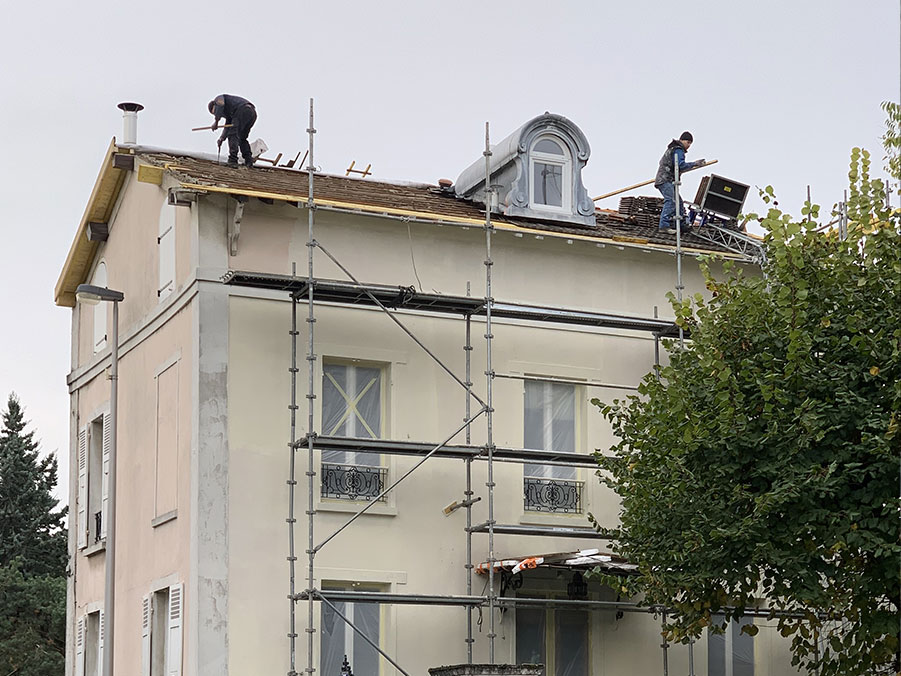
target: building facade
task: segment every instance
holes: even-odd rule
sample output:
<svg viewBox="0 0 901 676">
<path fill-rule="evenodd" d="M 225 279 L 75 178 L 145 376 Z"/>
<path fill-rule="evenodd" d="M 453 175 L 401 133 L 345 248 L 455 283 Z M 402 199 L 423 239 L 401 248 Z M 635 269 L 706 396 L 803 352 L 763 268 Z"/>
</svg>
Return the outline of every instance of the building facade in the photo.
<svg viewBox="0 0 901 676">
<path fill-rule="evenodd" d="M 103 581 L 106 555 L 110 411 L 108 370 L 112 316 L 107 306 L 75 303 L 76 285 L 89 282 L 121 291 L 116 524 L 115 673 L 195 676 L 302 671 L 310 659 L 317 672 L 338 676 L 346 662 L 357 676 L 396 671 L 360 634 L 364 635 L 412 675 L 441 664 L 494 661 L 543 663 L 553 675 L 663 673 L 659 619 L 581 574 L 596 565 L 628 575 L 629 563 L 607 555 L 609 543 L 592 536 L 587 516 L 612 525 L 617 519 L 618 500 L 598 483 L 590 454 L 613 445 L 611 430 L 590 400 L 623 397 L 653 368 L 660 335 L 673 335 L 666 293 L 676 286 L 675 239 L 620 214 L 595 210 L 580 177 L 591 152 L 587 140 L 571 121 L 549 113 L 531 120 L 492 149 L 487 190 L 483 157 L 451 184 L 409 185 L 315 174 L 310 216 L 308 174 L 291 167 L 232 169 L 201 155 L 111 143 L 56 289 L 56 303 L 72 308 L 71 501 L 68 674 L 98 675 L 103 651 Z M 756 619 L 762 630 L 752 639 L 736 631 L 700 640 L 692 649 L 694 674 L 789 675 L 787 648 L 764 619 Z M 711 252 L 751 262 L 691 234 L 683 241 L 685 293 L 705 291 L 694 257 Z M 665 653 L 671 673 L 689 673 L 687 647 L 671 646 Z M 311 540 L 313 588 L 330 602 L 313 601 L 311 627 L 307 599 Z M 486 268 L 491 273 L 491 325 L 486 304 Z M 489 251 L 485 226 L 486 206 L 493 216 Z M 311 251 L 314 304 L 308 304 Z"/>
</svg>

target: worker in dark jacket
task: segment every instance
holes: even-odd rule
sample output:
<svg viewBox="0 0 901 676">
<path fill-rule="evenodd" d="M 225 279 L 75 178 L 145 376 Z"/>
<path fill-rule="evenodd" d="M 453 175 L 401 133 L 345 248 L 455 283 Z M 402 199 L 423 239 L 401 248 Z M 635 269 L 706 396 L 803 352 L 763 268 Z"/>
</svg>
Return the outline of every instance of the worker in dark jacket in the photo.
<svg viewBox="0 0 901 676">
<path fill-rule="evenodd" d="M 216 143 L 220 148 L 224 140 L 228 140 L 229 149 L 228 166 L 238 166 L 238 154 L 239 148 L 247 167 L 253 166 L 254 162 L 248 140 L 248 136 L 257 118 L 254 104 L 241 97 L 223 93 L 208 103 L 209 112 L 216 118 L 211 128 L 215 131 L 218 127 L 219 120 L 224 118 L 225 124 L 220 137 Z"/>
<path fill-rule="evenodd" d="M 659 230 L 668 232 L 676 230 L 673 221 L 677 207 L 676 203 L 674 166 L 678 163 L 680 173 L 705 165 L 704 158 L 694 162 L 685 162 L 685 154 L 694 141 L 691 132 L 685 131 L 680 136 L 678 140 L 674 139 L 668 146 L 660 161 L 654 184 L 664 197 L 664 203 L 659 222 Z M 680 198 L 678 207 L 683 215 L 681 200 Z M 687 231 L 687 225 L 683 225 L 683 232 Z"/>
</svg>

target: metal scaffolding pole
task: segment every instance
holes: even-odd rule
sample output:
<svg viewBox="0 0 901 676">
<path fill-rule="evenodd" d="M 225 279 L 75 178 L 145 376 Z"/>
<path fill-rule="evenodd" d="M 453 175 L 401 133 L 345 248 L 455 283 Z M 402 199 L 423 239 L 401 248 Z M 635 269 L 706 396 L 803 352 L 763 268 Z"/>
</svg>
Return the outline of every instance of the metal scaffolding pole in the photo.
<svg viewBox="0 0 901 676">
<path fill-rule="evenodd" d="M 289 601 L 290 605 L 289 624 L 289 667 L 288 676 L 296 676 L 296 603 L 294 599 L 296 594 L 296 570 L 295 525 L 296 461 L 297 448 L 296 417 L 298 408 L 296 399 L 297 391 L 297 335 L 297 297 L 293 293 L 291 298 L 292 306 L 290 338 L 291 348 L 290 387 L 290 433 L 289 456 L 288 501 L 288 518 L 289 552 L 287 557 L 289 564 Z M 296 274 L 296 264 L 292 263 L 292 274 Z"/>
<path fill-rule="evenodd" d="M 490 145 L 489 122 L 485 123 L 485 181 L 486 219 L 485 223 L 486 241 L 486 258 L 484 263 L 486 271 L 485 311 L 486 323 L 485 337 L 486 341 L 486 402 L 485 406 L 487 433 L 486 444 L 488 461 L 486 486 L 488 490 L 488 553 L 489 575 L 488 595 L 489 607 L 489 664 L 495 664 L 495 604 L 494 573 L 494 485 L 493 458 L 494 451 L 493 436 L 493 428 L 492 387 L 493 383 L 492 354 L 492 275 L 491 237 L 492 231 L 491 214 L 493 193 L 491 183 L 490 159 L 492 155 Z"/>
<path fill-rule="evenodd" d="M 309 139 L 309 148 L 307 172 L 308 176 L 308 279 L 307 290 L 308 312 L 308 352 L 306 357 L 308 364 L 308 409 L 307 442 L 308 461 L 307 478 L 308 506 L 307 510 L 308 522 L 308 570 L 307 589 L 309 593 L 308 608 L 308 622 L 306 630 L 308 637 L 308 648 L 306 673 L 312 675 L 315 671 L 314 662 L 314 608 L 313 591 L 315 587 L 314 568 L 314 491 L 315 487 L 314 446 L 315 359 L 314 346 L 314 304 L 313 299 L 314 255 L 315 243 L 313 235 L 314 217 L 314 136 L 316 132 L 314 125 L 314 103 L 311 97 L 309 108 L 309 125 L 307 130 Z"/>
<path fill-rule="evenodd" d="M 674 152 L 674 188 L 676 213 L 675 218 L 676 232 L 677 281 L 676 285 L 677 299 L 681 306 L 683 296 L 682 259 L 681 239 L 682 219 L 682 204 L 680 195 L 681 177 L 679 171 L 679 165 L 678 158 Z M 684 331 L 680 323 L 678 330 L 680 348 L 684 347 Z"/>
<path fill-rule="evenodd" d="M 466 557 L 464 566 L 466 570 L 466 594 L 471 597 L 473 584 L 472 543 L 472 533 L 470 529 L 472 525 L 472 509 L 474 493 L 472 489 L 472 458 L 466 458 L 465 463 L 465 478 L 466 486 L 464 494 L 464 498 L 466 513 Z M 465 319 L 465 343 L 464 347 L 465 361 L 465 379 L 467 390 L 465 401 L 465 419 L 467 423 L 465 431 L 465 440 L 467 445 L 471 444 L 471 396 L 472 383 L 471 372 L 471 355 L 473 350 L 471 342 L 471 314 L 466 314 Z M 473 608 L 469 605 L 466 609 L 467 617 L 467 636 L 465 640 L 467 651 L 467 664 L 473 664 Z M 469 291 L 469 283 L 467 283 L 467 291 Z"/>
</svg>

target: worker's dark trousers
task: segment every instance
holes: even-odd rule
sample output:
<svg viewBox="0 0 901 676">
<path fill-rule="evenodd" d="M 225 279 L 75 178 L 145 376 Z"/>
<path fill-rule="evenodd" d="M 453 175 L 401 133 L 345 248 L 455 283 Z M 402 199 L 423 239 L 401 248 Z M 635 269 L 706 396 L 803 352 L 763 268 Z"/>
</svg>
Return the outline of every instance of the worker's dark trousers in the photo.
<svg viewBox="0 0 901 676">
<path fill-rule="evenodd" d="M 229 162 L 237 162 L 239 148 L 245 164 L 252 165 L 252 153 L 247 139 L 252 128 L 257 118 L 255 108 L 251 105 L 245 105 L 238 109 L 232 120 L 233 127 L 229 128 L 227 138 L 229 146 Z"/>
</svg>

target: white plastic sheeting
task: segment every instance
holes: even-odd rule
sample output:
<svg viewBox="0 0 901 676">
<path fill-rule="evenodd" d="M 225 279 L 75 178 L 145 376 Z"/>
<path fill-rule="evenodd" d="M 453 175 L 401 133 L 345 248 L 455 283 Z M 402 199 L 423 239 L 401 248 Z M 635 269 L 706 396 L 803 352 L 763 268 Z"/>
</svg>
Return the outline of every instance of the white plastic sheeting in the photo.
<svg viewBox="0 0 901 676">
<path fill-rule="evenodd" d="M 728 625 L 724 634 L 710 632 L 708 636 L 708 676 L 754 676 L 754 646 L 753 637 L 741 631 L 741 626 L 751 622 L 750 618 L 743 621 L 733 621 Z M 723 616 L 714 616 L 714 621 L 722 624 Z"/>
<path fill-rule="evenodd" d="M 525 381 L 524 426 L 524 448 L 529 449 L 575 452 L 575 387 L 572 385 L 538 381 Z M 526 463 L 524 467 L 524 475 L 528 477 L 572 480 L 576 478 L 576 469 L 572 467 Z"/>
<path fill-rule="evenodd" d="M 516 628 L 516 660 L 518 664 L 545 664 L 544 676 L 588 676 L 590 616 L 588 612 L 583 610 L 561 609 L 549 610 L 541 608 L 517 608 L 515 624 Z M 548 647 L 552 642 L 552 660 L 549 660 Z M 553 637 L 548 631 L 553 626 Z"/>
<path fill-rule="evenodd" d="M 346 656 L 353 673 L 361 676 L 378 675 L 380 657 L 377 651 L 358 635 L 330 607 L 323 603 L 321 607 L 321 616 L 320 669 L 321 676 L 340 676 L 343 661 Z M 335 602 L 335 607 L 350 621 L 378 646 L 380 629 L 380 609 L 377 603 Z"/>
<path fill-rule="evenodd" d="M 323 363 L 322 413 L 322 431 L 323 435 L 363 438 L 379 438 L 381 434 L 381 408 L 382 368 L 335 363 Z M 322 462 L 341 464 L 376 466 L 380 465 L 380 458 L 377 454 L 336 451 L 322 451 Z"/>
</svg>

